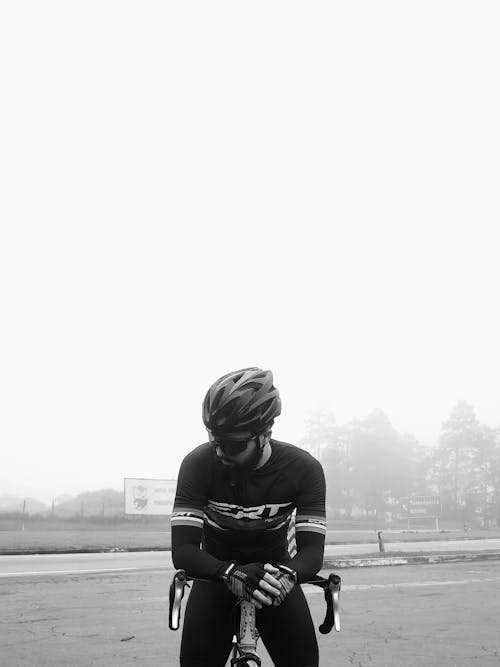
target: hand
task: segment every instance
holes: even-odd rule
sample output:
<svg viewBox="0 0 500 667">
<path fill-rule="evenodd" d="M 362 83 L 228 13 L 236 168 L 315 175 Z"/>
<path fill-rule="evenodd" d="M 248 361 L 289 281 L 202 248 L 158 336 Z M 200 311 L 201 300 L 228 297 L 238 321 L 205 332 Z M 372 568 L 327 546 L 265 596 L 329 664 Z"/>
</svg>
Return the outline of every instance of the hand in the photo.
<svg viewBox="0 0 500 667">
<path fill-rule="evenodd" d="M 254 603 L 257 608 L 261 609 L 263 605 L 270 606 L 273 604 L 273 599 L 281 594 L 281 586 L 277 579 L 271 574 L 271 571 L 279 572 L 278 570 L 269 564 L 254 563 L 243 565 L 239 565 L 235 563 L 231 563 L 224 573 L 223 578 L 229 589 L 238 597 Z"/>
<path fill-rule="evenodd" d="M 280 594 L 274 597 L 272 605 L 278 606 L 281 604 L 292 589 L 297 581 L 297 575 L 295 571 L 286 566 L 278 564 L 277 568 L 272 566 L 274 571 L 274 578 L 279 582 L 280 588 Z"/>
</svg>

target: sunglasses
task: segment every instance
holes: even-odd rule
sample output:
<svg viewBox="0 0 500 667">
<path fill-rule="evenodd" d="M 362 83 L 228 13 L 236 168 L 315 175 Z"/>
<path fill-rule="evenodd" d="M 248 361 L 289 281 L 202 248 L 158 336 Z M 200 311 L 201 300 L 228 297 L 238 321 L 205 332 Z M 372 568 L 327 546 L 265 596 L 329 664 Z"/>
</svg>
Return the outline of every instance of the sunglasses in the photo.
<svg viewBox="0 0 500 667">
<path fill-rule="evenodd" d="M 213 446 L 217 449 L 218 448 L 226 455 L 231 456 L 236 455 L 244 451 L 248 446 L 254 439 L 254 438 L 242 441 L 234 441 L 214 439 L 212 442 Z"/>
</svg>

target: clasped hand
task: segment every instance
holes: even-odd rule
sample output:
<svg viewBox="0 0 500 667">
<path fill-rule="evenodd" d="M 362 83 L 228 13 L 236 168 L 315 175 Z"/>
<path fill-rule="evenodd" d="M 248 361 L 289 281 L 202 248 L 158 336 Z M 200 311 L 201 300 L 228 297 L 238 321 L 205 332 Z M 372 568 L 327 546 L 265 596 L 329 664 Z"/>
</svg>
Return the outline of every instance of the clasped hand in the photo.
<svg viewBox="0 0 500 667">
<path fill-rule="evenodd" d="M 256 563 L 241 565 L 234 563 L 227 571 L 225 579 L 228 588 L 239 597 L 253 602 L 259 610 L 264 606 L 279 605 L 294 586 L 294 580 L 278 568 L 269 563 L 264 564 Z"/>
<path fill-rule="evenodd" d="M 274 600 L 278 599 L 282 590 L 280 582 L 274 575 L 278 575 L 280 570 L 267 562 L 264 566 L 265 574 L 259 583 L 259 587 L 254 590 L 253 595 L 253 601 L 256 607 L 260 609 L 265 605 L 267 606 L 271 606 Z"/>
</svg>

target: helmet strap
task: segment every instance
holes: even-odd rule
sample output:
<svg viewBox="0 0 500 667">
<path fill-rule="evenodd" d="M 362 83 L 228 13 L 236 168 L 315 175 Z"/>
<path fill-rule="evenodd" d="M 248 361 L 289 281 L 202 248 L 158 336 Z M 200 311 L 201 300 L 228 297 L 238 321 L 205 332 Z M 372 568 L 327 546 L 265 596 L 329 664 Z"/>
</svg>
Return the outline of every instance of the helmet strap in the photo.
<svg viewBox="0 0 500 667">
<path fill-rule="evenodd" d="M 266 445 L 269 443 L 271 435 L 271 431 L 269 430 L 257 436 L 260 451 L 263 451 Z"/>
</svg>

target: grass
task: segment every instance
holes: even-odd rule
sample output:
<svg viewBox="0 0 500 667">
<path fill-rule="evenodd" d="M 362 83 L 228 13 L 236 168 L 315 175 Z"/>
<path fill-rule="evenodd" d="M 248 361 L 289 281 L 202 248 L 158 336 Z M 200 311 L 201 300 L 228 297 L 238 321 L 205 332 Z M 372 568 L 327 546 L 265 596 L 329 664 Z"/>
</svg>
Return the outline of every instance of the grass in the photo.
<svg viewBox="0 0 500 667">
<path fill-rule="evenodd" d="M 149 550 L 170 549 L 170 531 L 144 531 L 136 532 L 128 530 L 116 530 L 112 531 L 94 530 L 22 531 L 0 531 L 0 554 L 29 553 L 50 553 L 78 551 L 95 551 L 139 549 Z"/>
<path fill-rule="evenodd" d="M 22 521 L 6 523 L 0 519 L 0 554 L 39 553 L 50 553 L 78 551 L 113 550 L 161 550 L 170 549 L 170 522 L 166 520 L 152 524 L 125 522 L 121 521 L 117 523 L 71 521 L 50 523 L 24 522 L 24 531 Z M 387 551 L 390 551 L 390 542 L 406 542 L 435 540 L 500 538 L 500 528 L 490 530 L 473 529 L 467 533 L 462 530 L 452 530 L 416 532 L 412 531 L 391 532 L 387 529 L 382 532 Z M 378 542 L 375 528 L 345 528 L 339 529 L 330 523 L 326 544 L 347 544 L 374 543 L 374 552 L 378 552 Z"/>
</svg>

